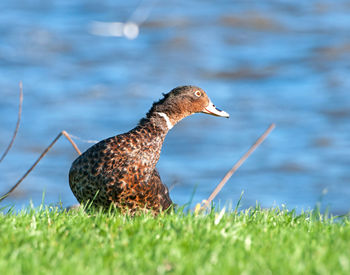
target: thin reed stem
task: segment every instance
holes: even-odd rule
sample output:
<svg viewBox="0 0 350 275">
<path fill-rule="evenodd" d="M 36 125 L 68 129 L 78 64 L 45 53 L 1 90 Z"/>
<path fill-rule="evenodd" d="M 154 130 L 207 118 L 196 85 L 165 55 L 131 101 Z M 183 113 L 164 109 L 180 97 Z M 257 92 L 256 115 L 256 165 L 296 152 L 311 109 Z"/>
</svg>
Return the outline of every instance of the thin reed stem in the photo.
<svg viewBox="0 0 350 275">
<path fill-rule="evenodd" d="M 16 189 L 19 185 L 28 175 L 36 166 L 41 160 L 48 152 L 59 139 L 62 135 L 65 136 L 72 145 L 79 155 L 81 155 L 81 152 L 77 146 L 66 131 L 63 131 L 58 134 L 58 135 L 51 143 L 43 152 L 39 157 L 29 169 L 17 182 L 9 191 L 2 196 L 0 198 L 0 202 L 4 199 Z"/>
<path fill-rule="evenodd" d="M 209 197 L 204 203 L 204 205 L 199 210 L 203 210 L 207 208 L 223 187 L 231 177 L 237 170 L 254 151 L 266 138 L 275 127 L 275 124 L 271 124 L 268 128 L 257 140 L 249 149 L 235 164 L 227 173 L 221 181 L 217 186 Z"/>
<path fill-rule="evenodd" d="M 17 120 L 16 127 L 12 136 L 12 138 L 10 142 L 0 159 L 0 163 L 1 163 L 8 153 L 12 146 L 17 135 L 18 130 L 20 125 L 22 111 L 23 97 L 23 89 L 22 80 L 19 84 L 20 91 L 19 102 L 18 116 Z"/>
</svg>

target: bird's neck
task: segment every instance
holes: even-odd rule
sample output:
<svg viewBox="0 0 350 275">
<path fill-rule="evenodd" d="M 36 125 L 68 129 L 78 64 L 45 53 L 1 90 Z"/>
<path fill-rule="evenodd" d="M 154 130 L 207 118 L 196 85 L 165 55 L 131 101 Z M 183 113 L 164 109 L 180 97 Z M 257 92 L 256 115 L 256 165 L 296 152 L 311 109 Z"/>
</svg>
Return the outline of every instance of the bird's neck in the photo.
<svg viewBox="0 0 350 275">
<path fill-rule="evenodd" d="M 139 163 L 142 168 L 144 172 L 144 176 L 143 181 L 148 182 L 149 178 L 152 174 L 159 159 L 160 154 L 163 143 L 166 136 L 168 132 L 170 127 L 169 123 L 166 119 L 162 114 L 142 119 L 138 125 L 132 130 L 125 134 L 130 141 L 133 145 L 133 150 L 137 153 L 133 153 L 135 157 L 140 161 L 136 162 Z"/>
<path fill-rule="evenodd" d="M 189 110 L 190 110 L 188 101 L 183 104 L 178 104 L 177 102 L 170 100 L 170 102 L 165 94 L 165 97 L 157 102 L 154 102 L 151 108 L 146 115 L 146 117 L 142 119 L 139 124 L 140 125 L 144 124 L 146 121 L 150 121 L 158 127 L 162 127 L 163 129 L 167 129 L 168 131 L 176 124 L 184 118 L 192 114 Z M 167 103 L 163 101 L 168 100 Z"/>
<path fill-rule="evenodd" d="M 136 127 L 131 131 L 137 135 L 141 136 L 139 140 L 143 140 L 146 146 L 151 146 L 152 148 L 157 147 L 161 147 L 164 140 L 168 132 L 173 126 L 172 122 L 171 122 L 166 114 L 162 113 L 155 113 L 147 117 L 142 119 Z"/>
<path fill-rule="evenodd" d="M 142 119 L 139 123 L 137 127 L 146 128 L 150 129 L 157 134 L 164 135 L 166 135 L 170 129 L 172 129 L 175 124 L 182 119 L 175 119 L 171 116 L 170 116 L 165 112 L 152 112 L 151 114 L 147 114 L 147 117 Z"/>
</svg>

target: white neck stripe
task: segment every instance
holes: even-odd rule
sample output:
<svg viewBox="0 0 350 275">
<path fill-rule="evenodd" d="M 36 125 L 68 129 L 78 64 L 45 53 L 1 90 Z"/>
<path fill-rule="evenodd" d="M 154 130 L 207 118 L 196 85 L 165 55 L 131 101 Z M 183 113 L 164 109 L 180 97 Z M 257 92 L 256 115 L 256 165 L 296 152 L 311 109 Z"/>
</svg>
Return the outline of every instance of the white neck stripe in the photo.
<svg viewBox="0 0 350 275">
<path fill-rule="evenodd" d="M 169 130 L 172 128 L 173 128 L 173 124 L 171 122 L 169 118 L 165 113 L 161 112 L 157 112 L 157 114 L 158 114 L 165 119 L 166 123 L 167 126 Z"/>
</svg>

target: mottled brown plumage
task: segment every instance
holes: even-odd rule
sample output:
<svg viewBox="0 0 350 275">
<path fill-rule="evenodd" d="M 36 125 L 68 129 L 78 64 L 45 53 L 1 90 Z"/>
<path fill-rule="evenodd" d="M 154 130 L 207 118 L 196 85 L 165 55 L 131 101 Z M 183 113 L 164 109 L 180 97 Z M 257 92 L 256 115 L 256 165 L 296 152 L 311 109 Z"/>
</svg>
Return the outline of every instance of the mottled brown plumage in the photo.
<svg viewBox="0 0 350 275">
<path fill-rule="evenodd" d="M 80 203 L 89 202 L 98 207 L 109 208 L 112 203 L 123 212 L 134 214 L 137 210 L 147 209 L 156 214 L 169 208 L 172 204 L 168 189 L 162 182 L 156 167 L 164 139 L 169 130 L 178 122 L 185 117 L 195 113 L 202 112 L 214 115 L 228 117 L 228 114 L 216 108 L 202 89 L 194 86 L 183 86 L 174 89 L 168 93 L 164 94 L 164 98 L 153 104 L 151 109 L 135 128 L 126 133 L 105 139 L 91 147 L 74 161 L 69 173 L 69 183 L 74 195 Z"/>
</svg>

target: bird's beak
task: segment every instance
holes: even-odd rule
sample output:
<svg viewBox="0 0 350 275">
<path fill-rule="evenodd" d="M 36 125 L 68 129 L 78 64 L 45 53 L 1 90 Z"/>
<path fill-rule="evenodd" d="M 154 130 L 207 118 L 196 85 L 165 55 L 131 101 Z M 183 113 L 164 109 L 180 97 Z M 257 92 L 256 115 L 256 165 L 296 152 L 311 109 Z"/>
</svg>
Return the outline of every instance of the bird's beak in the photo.
<svg viewBox="0 0 350 275">
<path fill-rule="evenodd" d="M 204 113 L 216 116 L 229 118 L 229 114 L 226 112 L 217 108 L 211 101 L 209 98 L 209 104 L 203 109 L 202 113 Z"/>
</svg>

